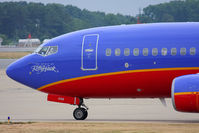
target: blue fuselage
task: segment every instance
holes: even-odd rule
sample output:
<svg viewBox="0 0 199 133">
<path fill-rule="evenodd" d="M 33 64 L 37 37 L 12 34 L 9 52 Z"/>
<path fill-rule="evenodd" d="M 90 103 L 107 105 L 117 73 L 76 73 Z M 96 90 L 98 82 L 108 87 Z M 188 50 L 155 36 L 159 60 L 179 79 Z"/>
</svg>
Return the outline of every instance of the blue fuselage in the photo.
<svg viewBox="0 0 199 133">
<path fill-rule="evenodd" d="M 36 53 L 31 54 L 19 60 L 8 67 L 7 73 L 11 78 L 32 88 L 37 89 L 57 82 L 93 75 L 108 74 L 120 72 L 127 72 L 137 70 L 151 70 L 175 68 L 187 68 L 199 71 L 199 23 L 159 23 L 155 24 L 126 25 L 95 28 L 74 32 L 57 37 L 42 45 L 42 47 L 46 46 L 56 46 L 57 50 L 54 54 L 48 55 L 43 55 Z M 158 83 L 159 77 L 155 77 Z M 166 95 L 168 95 L 170 87 L 169 87 Z"/>
</svg>

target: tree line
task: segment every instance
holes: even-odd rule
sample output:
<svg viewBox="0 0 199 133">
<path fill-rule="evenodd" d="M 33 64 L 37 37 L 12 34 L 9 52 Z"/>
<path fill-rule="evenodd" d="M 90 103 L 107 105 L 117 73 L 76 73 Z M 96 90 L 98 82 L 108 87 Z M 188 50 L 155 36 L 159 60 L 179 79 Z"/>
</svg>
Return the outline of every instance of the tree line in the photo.
<svg viewBox="0 0 199 133">
<path fill-rule="evenodd" d="M 45 5 L 41 3 L 14 2 L 0 2 L 0 33 L 2 38 L 11 40 L 16 41 L 20 38 L 27 38 L 29 33 L 34 38 L 38 38 L 42 40 L 48 38 L 50 38 L 66 33 L 82 29 L 100 26 L 103 26 L 125 24 L 135 23 L 136 19 L 134 17 L 121 15 L 122 14 L 106 14 L 102 12 L 92 12 L 85 9 L 82 10 L 74 6 L 70 5 L 65 6 L 60 4 L 47 4 Z"/>
<path fill-rule="evenodd" d="M 199 0 L 175 0 L 177 1 L 173 1 L 166 3 L 164 3 L 156 5 L 151 5 L 143 9 L 143 14 L 141 14 L 141 20 L 147 23 L 162 22 L 198 22 L 199 20 Z"/>
<path fill-rule="evenodd" d="M 59 35 L 70 32 L 82 29 L 94 27 L 114 25 L 127 24 L 133 24 L 137 23 L 137 16 L 130 16 L 118 14 L 106 14 L 103 12 L 92 12 L 85 9 L 82 10 L 76 7 L 71 5 L 53 4 L 31 3 L 23 2 L 0 2 L 0 36 L 5 40 L 4 43 L 5 44 L 16 42 L 19 38 L 27 38 L 29 33 L 34 38 L 38 38 L 41 40 L 48 38 L 52 38 Z M 179 0 L 177 1 L 173 1 L 166 3 L 155 5 L 151 5 L 143 9 L 143 13 L 139 15 L 141 23 L 167 22 L 178 22 L 199 21 L 199 0 Z"/>
</svg>

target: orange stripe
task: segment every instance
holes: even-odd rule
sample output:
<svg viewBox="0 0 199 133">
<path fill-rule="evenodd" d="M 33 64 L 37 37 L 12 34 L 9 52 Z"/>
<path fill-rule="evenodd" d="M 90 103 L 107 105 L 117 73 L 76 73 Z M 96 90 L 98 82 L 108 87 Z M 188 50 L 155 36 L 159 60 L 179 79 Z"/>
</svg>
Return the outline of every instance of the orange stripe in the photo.
<svg viewBox="0 0 199 133">
<path fill-rule="evenodd" d="M 162 71 L 177 70 L 199 70 L 199 67 L 185 67 L 181 68 L 163 68 L 153 69 L 149 69 L 133 70 L 125 71 L 115 72 L 107 73 L 99 74 L 91 75 L 80 77 L 73 78 L 59 81 L 48 84 L 41 87 L 36 90 L 41 90 L 50 86 L 51 86 L 62 83 L 67 82 L 78 80 L 83 79 L 96 77 L 105 76 L 113 75 L 122 74 L 132 73 L 143 72 L 147 72 L 158 71 Z"/>
<path fill-rule="evenodd" d="M 178 93 L 173 94 L 176 95 L 185 95 L 194 94 L 198 94 L 199 92 L 180 92 Z"/>
</svg>

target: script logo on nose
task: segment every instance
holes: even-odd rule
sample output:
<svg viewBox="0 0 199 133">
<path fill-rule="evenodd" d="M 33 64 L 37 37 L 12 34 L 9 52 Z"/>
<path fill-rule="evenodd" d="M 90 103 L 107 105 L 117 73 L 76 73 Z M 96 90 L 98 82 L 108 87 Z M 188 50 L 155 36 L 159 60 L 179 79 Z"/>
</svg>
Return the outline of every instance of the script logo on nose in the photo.
<svg viewBox="0 0 199 133">
<path fill-rule="evenodd" d="M 48 72 L 54 72 L 58 73 L 59 72 L 55 65 L 53 64 L 55 63 L 38 63 L 34 65 L 31 67 L 32 72 L 36 72 L 36 74 L 38 74 Z"/>
</svg>

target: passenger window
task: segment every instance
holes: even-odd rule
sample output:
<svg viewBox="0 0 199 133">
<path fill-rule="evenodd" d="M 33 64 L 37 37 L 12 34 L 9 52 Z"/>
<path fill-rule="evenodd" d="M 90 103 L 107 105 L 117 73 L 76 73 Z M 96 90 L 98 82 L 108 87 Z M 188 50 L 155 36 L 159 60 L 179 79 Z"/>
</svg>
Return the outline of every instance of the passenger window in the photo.
<svg viewBox="0 0 199 133">
<path fill-rule="evenodd" d="M 106 56 L 111 56 L 111 50 L 112 49 L 108 48 L 106 50 Z"/>
<path fill-rule="evenodd" d="M 57 46 L 50 46 L 48 51 L 46 55 L 50 55 L 55 54 L 58 50 Z"/>
<path fill-rule="evenodd" d="M 124 50 L 124 54 L 125 56 L 129 56 L 130 54 L 130 49 L 129 48 L 125 48 Z"/>
<path fill-rule="evenodd" d="M 184 56 L 185 54 L 186 56 L 186 48 L 181 48 L 180 51 L 180 55 Z"/>
<path fill-rule="evenodd" d="M 134 48 L 133 53 L 134 56 L 139 56 L 139 48 Z"/>
<path fill-rule="evenodd" d="M 153 48 L 152 50 L 152 54 L 153 56 L 157 56 L 158 54 L 158 49 L 157 48 Z"/>
<path fill-rule="evenodd" d="M 171 55 L 174 56 L 177 54 L 177 49 L 176 48 L 172 48 L 171 51 Z"/>
<path fill-rule="evenodd" d="M 190 47 L 190 55 L 195 55 L 196 54 L 196 50 L 193 46 L 191 49 Z"/>
<path fill-rule="evenodd" d="M 164 57 L 165 56 L 167 55 L 167 48 L 162 48 L 161 53 Z"/>
<path fill-rule="evenodd" d="M 143 56 L 148 56 L 148 48 L 144 48 L 143 51 Z"/>
<path fill-rule="evenodd" d="M 49 47 L 43 46 L 45 47 L 42 47 L 38 53 L 39 54 L 44 56 L 44 54 L 45 56 L 47 52 Z"/>
<path fill-rule="evenodd" d="M 119 50 L 121 49 L 117 48 L 115 50 L 115 54 L 116 56 L 120 56 L 121 51 Z"/>
</svg>

